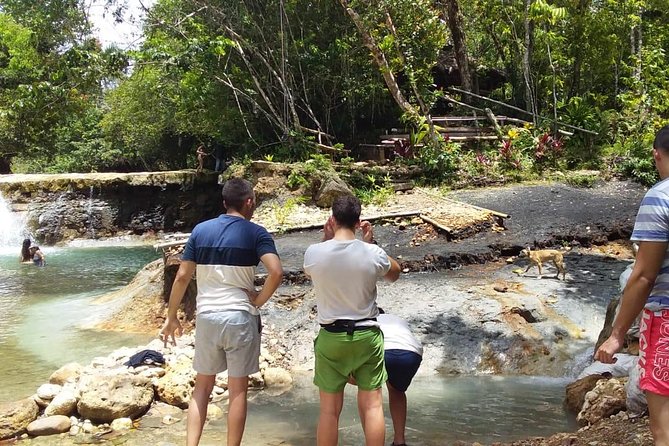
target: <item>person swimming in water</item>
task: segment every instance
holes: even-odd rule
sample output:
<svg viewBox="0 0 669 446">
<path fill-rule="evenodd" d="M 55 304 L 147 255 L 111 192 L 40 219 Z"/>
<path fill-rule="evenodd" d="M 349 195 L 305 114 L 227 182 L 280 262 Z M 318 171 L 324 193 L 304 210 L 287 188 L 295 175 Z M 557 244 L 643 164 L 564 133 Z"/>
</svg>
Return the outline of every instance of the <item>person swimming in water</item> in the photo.
<svg viewBox="0 0 669 446">
<path fill-rule="evenodd" d="M 21 251 L 20 259 L 20 263 L 28 263 L 32 262 L 33 257 L 30 251 L 31 241 L 29 238 L 27 238 L 23 240 Z"/>
<path fill-rule="evenodd" d="M 32 261 L 34 265 L 39 266 L 44 266 L 46 265 L 45 261 L 45 257 L 43 253 L 40 249 L 39 246 L 33 246 L 30 248 L 30 252 L 32 256 Z"/>
</svg>

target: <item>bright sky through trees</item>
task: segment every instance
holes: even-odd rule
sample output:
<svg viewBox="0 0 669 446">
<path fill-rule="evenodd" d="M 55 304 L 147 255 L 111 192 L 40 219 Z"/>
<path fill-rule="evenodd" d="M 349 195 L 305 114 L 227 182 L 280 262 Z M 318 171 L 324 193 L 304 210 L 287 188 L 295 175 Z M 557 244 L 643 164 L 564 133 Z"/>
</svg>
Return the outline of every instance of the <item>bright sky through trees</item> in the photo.
<svg viewBox="0 0 669 446">
<path fill-rule="evenodd" d="M 141 19 L 144 15 L 142 5 L 147 8 L 154 4 L 156 0 L 127 0 L 127 7 L 123 15 L 123 22 L 116 23 L 111 10 L 106 8 L 106 0 L 89 0 L 87 3 L 88 13 L 98 36 L 104 47 L 115 45 L 120 48 L 124 48 L 136 46 L 142 40 Z"/>
</svg>

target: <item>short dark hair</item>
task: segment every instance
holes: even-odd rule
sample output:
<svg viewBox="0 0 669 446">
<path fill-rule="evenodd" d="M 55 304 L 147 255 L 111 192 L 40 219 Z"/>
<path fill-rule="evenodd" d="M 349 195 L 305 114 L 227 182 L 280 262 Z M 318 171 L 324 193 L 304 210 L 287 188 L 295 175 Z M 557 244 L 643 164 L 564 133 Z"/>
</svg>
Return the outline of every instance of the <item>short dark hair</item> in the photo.
<svg viewBox="0 0 669 446">
<path fill-rule="evenodd" d="M 654 140 L 653 144 L 653 148 L 657 150 L 661 150 L 665 153 L 669 153 L 669 125 L 666 125 L 660 129 L 657 133 Z"/>
<path fill-rule="evenodd" d="M 342 195 L 335 199 L 332 206 L 332 212 L 334 217 L 338 224 L 350 229 L 355 229 L 356 224 L 360 221 L 361 205 L 359 200 L 357 197 L 350 195 Z"/>
<path fill-rule="evenodd" d="M 242 208 L 246 200 L 253 197 L 253 185 L 247 180 L 240 178 L 234 178 L 225 182 L 222 191 L 223 202 L 227 210 L 232 209 L 239 212 Z"/>
</svg>

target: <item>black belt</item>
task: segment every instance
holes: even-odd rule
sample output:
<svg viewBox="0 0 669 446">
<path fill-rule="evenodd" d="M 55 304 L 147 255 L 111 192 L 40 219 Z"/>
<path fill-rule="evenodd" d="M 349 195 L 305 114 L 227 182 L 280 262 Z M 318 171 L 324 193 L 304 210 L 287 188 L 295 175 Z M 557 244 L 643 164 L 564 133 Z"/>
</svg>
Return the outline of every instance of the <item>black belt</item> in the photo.
<svg viewBox="0 0 669 446">
<path fill-rule="evenodd" d="M 356 320 L 340 319 L 336 320 L 332 323 L 328 324 L 320 324 L 322 328 L 329 332 L 336 333 L 341 333 L 345 332 L 349 335 L 353 335 L 354 331 L 366 330 L 378 327 L 374 325 L 357 326 L 356 323 L 364 321 L 376 321 L 376 318 L 363 318 L 365 319 Z"/>
</svg>

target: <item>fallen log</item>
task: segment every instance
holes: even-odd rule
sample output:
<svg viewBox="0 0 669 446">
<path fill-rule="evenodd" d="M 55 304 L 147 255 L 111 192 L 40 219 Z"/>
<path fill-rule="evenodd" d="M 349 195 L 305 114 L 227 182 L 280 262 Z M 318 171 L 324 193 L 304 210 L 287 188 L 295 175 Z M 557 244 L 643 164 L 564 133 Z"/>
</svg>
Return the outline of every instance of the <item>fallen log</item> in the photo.
<svg viewBox="0 0 669 446">
<path fill-rule="evenodd" d="M 511 216 L 507 214 L 492 210 L 481 207 L 467 203 L 452 199 L 434 194 L 421 189 L 415 189 L 416 192 L 438 199 L 461 205 L 463 205 L 482 211 L 487 212 L 495 216 L 502 218 L 510 218 Z"/>
<path fill-rule="evenodd" d="M 420 214 L 419 217 L 426 222 L 444 231 L 449 234 L 453 233 L 452 229 L 444 225 L 429 217 L 428 217 L 424 214 Z"/>
</svg>

